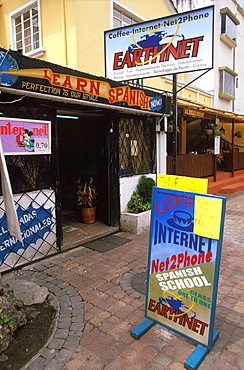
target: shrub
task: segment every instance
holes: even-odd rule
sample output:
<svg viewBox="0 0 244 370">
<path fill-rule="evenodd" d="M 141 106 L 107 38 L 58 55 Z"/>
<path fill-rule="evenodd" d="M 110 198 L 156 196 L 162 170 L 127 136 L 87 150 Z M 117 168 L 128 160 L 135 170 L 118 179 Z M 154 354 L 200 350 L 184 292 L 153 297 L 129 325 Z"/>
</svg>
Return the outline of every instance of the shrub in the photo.
<svg viewBox="0 0 244 370">
<path fill-rule="evenodd" d="M 138 192 L 139 191 L 134 191 L 127 205 L 129 212 L 134 213 L 140 213 L 151 209 L 151 204 L 147 202 L 148 203 L 144 203 Z"/>
<path fill-rule="evenodd" d="M 134 213 L 138 213 L 150 210 L 151 209 L 152 191 L 152 187 L 156 185 L 155 181 L 151 178 L 147 177 L 144 175 L 140 177 L 137 187 L 137 191 L 134 191 L 127 205 L 129 212 Z"/>
<path fill-rule="evenodd" d="M 137 190 L 139 194 L 142 199 L 143 203 L 151 203 L 152 197 L 152 189 L 156 184 L 153 178 L 147 177 L 144 175 L 142 175 L 139 180 L 137 187 Z"/>
</svg>

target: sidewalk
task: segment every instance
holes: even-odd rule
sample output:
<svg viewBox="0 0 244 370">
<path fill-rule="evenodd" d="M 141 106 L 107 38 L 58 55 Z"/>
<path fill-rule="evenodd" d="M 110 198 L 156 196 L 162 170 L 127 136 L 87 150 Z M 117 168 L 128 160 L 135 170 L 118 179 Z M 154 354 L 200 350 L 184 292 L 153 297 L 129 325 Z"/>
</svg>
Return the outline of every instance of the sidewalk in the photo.
<svg viewBox="0 0 244 370">
<path fill-rule="evenodd" d="M 193 343 L 159 325 L 153 327 L 139 339 L 134 339 L 129 332 L 144 320 L 144 299 L 142 279 L 145 275 L 147 263 L 148 234 L 139 235 L 119 233 L 117 236 L 127 237 L 128 242 L 111 250 L 102 253 L 83 247 L 79 247 L 22 269 L 17 274 L 16 278 L 31 281 L 48 288 L 57 298 L 60 308 L 57 328 L 49 342 L 40 354 L 28 365 L 28 369 L 62 370 L 119 369 L 133 370 L 146 369 L 151 370 L 164 369 L 177 370 L 184 369 L 184 363 L 196 346 Z M 244 269 L 243 265 L 244 255 L 244 191 L 227 196 L 227 208 L 225 226 L 215 325 L 220 335 L 212 349 L 199 367 L 199 370 L 219 369 L 224 370 L 244 369 Z"/>
</svg>

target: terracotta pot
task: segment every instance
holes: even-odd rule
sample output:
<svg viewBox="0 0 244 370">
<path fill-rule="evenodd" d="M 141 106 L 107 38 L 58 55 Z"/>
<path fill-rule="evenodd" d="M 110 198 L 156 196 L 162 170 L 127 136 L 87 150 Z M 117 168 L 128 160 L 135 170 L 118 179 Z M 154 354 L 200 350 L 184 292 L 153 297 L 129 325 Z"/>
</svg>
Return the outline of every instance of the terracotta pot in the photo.
<svg viewBox="0 0 244 370">
<path fill-rule="evenodd" d="M 81 222 L 84 223 L 92 223 L 96 222 L 96 207 L 92 207 L 90 208 L 81 208 Z"/>
<path fill-rule="evenodd" d="M 213 134 L 213 130 L 211 129 L 205 129 L 205 131 L 206 135 L 210 135 Z"/>
</svg>

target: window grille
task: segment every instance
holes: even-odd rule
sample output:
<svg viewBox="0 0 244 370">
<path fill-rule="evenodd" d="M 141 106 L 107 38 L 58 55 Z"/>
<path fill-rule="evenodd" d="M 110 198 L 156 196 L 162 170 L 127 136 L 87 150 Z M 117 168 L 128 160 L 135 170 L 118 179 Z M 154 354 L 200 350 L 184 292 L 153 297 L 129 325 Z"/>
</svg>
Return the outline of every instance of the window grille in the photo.
<svg viewBox="0 0 244 370">
<path fill-rule="evenodd" d="M 155 167 L 155 126 L 150 119 L 143 118 L 121 118 L 119 122 L 119 154 L 120 176 L 129 176 L 138 174 L 151 173 L 155 172 L 154 165 Z"/>
</svg>

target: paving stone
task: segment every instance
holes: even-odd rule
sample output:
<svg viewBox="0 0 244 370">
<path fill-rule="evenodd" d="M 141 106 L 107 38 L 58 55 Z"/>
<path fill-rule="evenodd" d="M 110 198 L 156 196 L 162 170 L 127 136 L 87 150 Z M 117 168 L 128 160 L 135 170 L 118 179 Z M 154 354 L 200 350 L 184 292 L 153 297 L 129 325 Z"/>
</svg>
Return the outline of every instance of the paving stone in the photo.
<svg viewBox="0 0 244 370">
<path fill-rule="evenodd" d="M 60 350 L 62 347 L 64 343 L 64 340 L 63 339 L 59 339 L 53 338 L 55 339 L 52 339 L 48 345 L 48 348 Z"/>
<path fill-rule="evenodd" d="M 44 359 L 50 360 L 52 359 L 57 355 L 58 351 L 59 350 L 51 349 L 44 349 L 41 354 L 41 357 L 46 358 Z"/>
<path fill-rule="evenodd" d="M 69 333 L 69 330 L 67 329 L 58 329 L 55 331 L 54 338 L 65 339 L 66 339 Z"/>
<path fill-rule="evenodd" d="M 34 360 L 30 365 L 29 363 L 28 369 L 35 370 L 45 369 L 46 364 L 47 366 L 48 360 L 40 356 Z"/>
<path fill-rule="evenodd" d="M 130 242 L 102 254 L 82 247 L 62 255 L 58 255 L 45 262 L 24 268 L 16 273 L 17 279 L 30 281 L 48 288 L 56 297 L 60 307 L 56 331 L 50 343 L 30 365 L 29 369 L 60 370 L 120 369 L 135 370 L 176 370 L 184 368 L 184 363 L 195 347 L 192 342 L 157 324 L 136 341 L 129 332 L 144 320 L 145 295 L 132 286 L 132 279 L 144 275 L 147 267 L 148 239 L 149 233 L 130 235 Z M 243 240 L 244 236 L 244 210 L 243 206 L 244 191 L 237 195 L 231 194 L 227 199 L 227 207 L 221 264 L 215 326 L 221 333 L 214 346 L 199 367 L 199 370 L 235 370 L 243 368 L 244 325 L 243 318 L 244 286 L 244 268 L 242 263 L 244 256 Z"/>
</svg>

